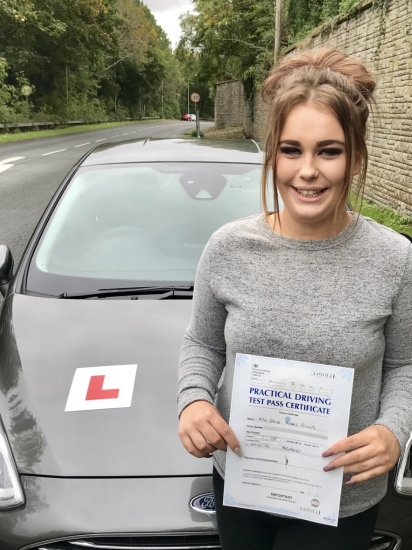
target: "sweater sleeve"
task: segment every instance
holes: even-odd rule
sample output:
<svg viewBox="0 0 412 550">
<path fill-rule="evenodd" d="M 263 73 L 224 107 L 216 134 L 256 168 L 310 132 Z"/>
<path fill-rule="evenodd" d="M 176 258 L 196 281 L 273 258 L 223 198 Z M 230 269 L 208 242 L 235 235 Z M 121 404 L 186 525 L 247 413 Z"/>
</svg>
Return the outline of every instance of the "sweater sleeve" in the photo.
<svg viewBox="0 0 412 550">
<path fill-rule="evenodd" d="M 394 301 L 392 314 L 385 325 L 385 351 L 383 363 L 383 372 L 382 387 L 380 399 L 380 414 L 375 423 L 386 426 L 397 438 L 403 451 L 412 429 L 412 296 L 412 245 L 409 245 L 409 252 L 398 293 Z"/>
<path fill-rule="evenodd" d="M 178 379 L 178 412 L 179 416 L 184 408 L 195 401 L 204 400 L 214 404 L 215 396 L 226 361 L 226 347 L 224 335 L 224 329 L 227 313 L 225 306 L 218 300 L 213 292 L 209 267 L 211 259 L 212 238 L 205 248 L 200 260 L 196 274 L 193 301 L 192 315 L 190 323 L 183 340 L 180 355 Z"/>
</svg>

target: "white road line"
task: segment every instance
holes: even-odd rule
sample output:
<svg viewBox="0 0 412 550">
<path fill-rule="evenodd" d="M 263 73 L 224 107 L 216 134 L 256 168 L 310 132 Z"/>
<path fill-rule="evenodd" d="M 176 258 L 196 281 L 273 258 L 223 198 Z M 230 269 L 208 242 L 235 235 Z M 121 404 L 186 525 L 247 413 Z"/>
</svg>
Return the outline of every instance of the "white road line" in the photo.
<svg viewBox="0 0 412 550">
<path fill-rule="evenodd" d="M 0 173 L 5 171 L 14 166 L 15 165 L 10 163 L 19 160 L 26 158 L 24 157 L 11 157 L 13 158 L 4 159 L 1 161 L 0 162 Z"/>
<path fill-rule="evenodd" d="M 110 136 L 110 138 L 120 137 L 118 136 L 120 135 L 113 135 L 115 136 Z"/>
<path fill-rule="evenodd" d="M 138 131 L 135 131 L 131 132 L 131 134 L 133 134 L 137 132 Z"/>
<path fill-rule="evenodd" d="M 86 145 L 90 144 L 90 142 L 86 142 L 88 143 L 85 143 L 75 146 L 75 148 L 81 147 Z"/>
<path fill-rule="evenodd" d="M 62 152 L 68 150 L 66 149 L 61 149 L 63 150 L 59 150 L 47 153 L 42 155 L 42 156 L 46 156 L 57 153 Z"/>
<path fill-rule="evenodd" d="M 120 134 L 123 136 L 124 135 L 129 135 L 129 133 Z"/>
<path fill-rule="evenodd" d="M 4 159 L 0 161 L 0 164 L 9 164 L 18 160 L 24 159 L 26 157 L 11 157 L 13 158 Z"/>
<path fill-rule="evenodd" d="M 106 138 L 102 138 L 104 139 L 96 140 L 96 144 L 98 142 L 100 142 L 108 139 Z"/>
</svg>

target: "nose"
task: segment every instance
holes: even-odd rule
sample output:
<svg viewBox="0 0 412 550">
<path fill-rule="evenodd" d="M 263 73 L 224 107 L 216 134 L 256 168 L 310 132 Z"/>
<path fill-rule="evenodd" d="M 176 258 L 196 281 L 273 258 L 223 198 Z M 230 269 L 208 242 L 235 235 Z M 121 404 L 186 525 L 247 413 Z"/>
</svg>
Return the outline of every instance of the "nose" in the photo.
<svg viewBox="0 0 412 550">
<path fill-rule="evenodd" d="M 312 180 L 318 177 L 318 171 L 316 165 L 315 158 L 311 155 L 302 155 L 301 162 L 299 171 L 299 175 L 302 179 L 307 180 Z"/>
</svg>

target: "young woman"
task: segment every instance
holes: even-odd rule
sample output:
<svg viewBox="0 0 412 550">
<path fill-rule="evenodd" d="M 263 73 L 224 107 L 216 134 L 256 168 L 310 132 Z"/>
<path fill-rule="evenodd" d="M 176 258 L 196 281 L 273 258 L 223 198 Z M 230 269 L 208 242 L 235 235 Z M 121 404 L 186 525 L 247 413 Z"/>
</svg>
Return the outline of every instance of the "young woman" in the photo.
<svg viewBox="0 0 412 550">
<path fill-rule="evenodd" d="M 360 62 L 332 49 L 298 54 L 276 66 L 262 89 L 270 110 L 262 188 L 264 213 L 229 223 L 213 234 L 201 257 L 196 278 L 192 319 L 182 345 L 179 373 L 179 435 L 187 451 L 197 457 L 213 457 L 218 526 L 223 550 L 327 550 L 368 550 L 380 502 L 387 490 L 387 472 L 394 466 L 412 428 L 412 247 L 408 240 L 368 218 L 347 211 L 346 206 L 353 177 L 357 175 L 357 191 L 362 194 L 367 170 L 366 127 L 375 80 Z M 241 446 L 228 424 L 236 352 L 354 368 L 355 374 L 348 437 L 334 444 L 322 455 L 331 459 L 324 471 L 344 467 L 339 526 L 334 527 L 221 505 L 227 444 L 240 455 Z M 273 173 L 274 212 L 267 211 L 267 174 Z M 277 192 L 285 206 L 278 212 Z"/>
</svg>

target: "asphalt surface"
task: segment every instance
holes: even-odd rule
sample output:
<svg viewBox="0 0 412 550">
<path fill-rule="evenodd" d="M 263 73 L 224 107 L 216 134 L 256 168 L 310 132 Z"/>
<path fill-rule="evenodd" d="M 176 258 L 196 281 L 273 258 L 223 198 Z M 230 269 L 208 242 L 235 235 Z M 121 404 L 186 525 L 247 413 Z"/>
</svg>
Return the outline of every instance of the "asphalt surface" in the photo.
<svg viewBox="0 0 412 550">
<path fill-rule="evenodd" d="M 59 185 L 74 164 L 89 150 L 100 144 L 150 137 L 157 138 L 173 138 L 180 137 L 189 130 L 195 130 L 195 122 L 165 121 L 151 121 L 146 123 L 108 128 L 99 130 L 31 140 L 0 145 L 0 244 L 8 245 L 13 255 L 16 267 L 19 263 L 28 241 L 42 213 Z M 203 129 L 212 123 L 201 123 Z"/>
</svg>

